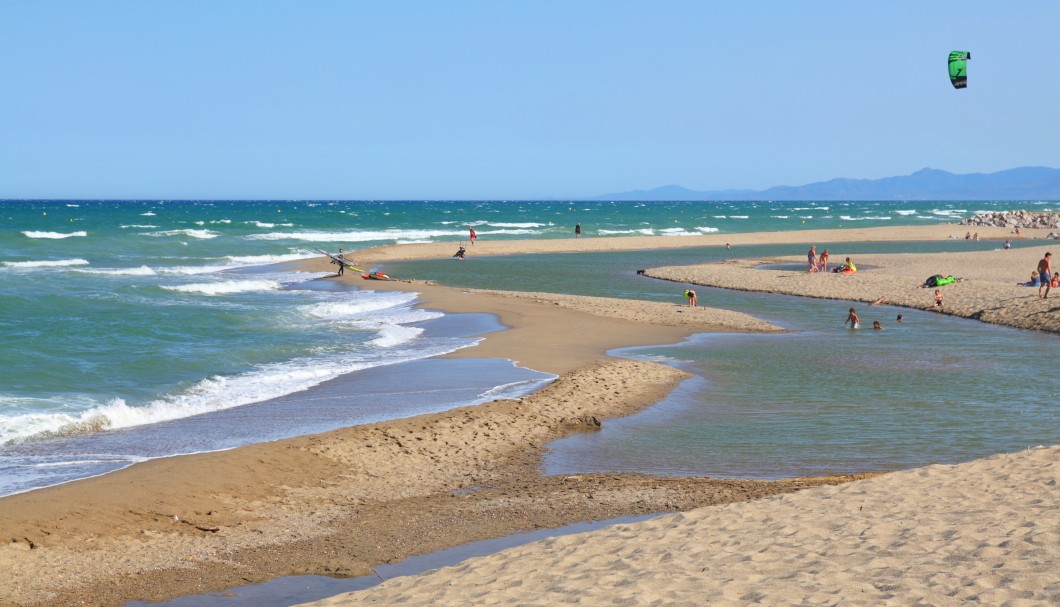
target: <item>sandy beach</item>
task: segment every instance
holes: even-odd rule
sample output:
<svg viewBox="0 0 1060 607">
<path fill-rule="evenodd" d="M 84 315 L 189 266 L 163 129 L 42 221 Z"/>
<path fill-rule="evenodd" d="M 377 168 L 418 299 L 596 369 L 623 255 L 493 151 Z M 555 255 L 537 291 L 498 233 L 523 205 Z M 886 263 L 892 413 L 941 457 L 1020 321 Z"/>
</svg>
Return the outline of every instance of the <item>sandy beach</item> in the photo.
<svg viewBox="0 0 1060 607">
<path fill-rule="evenodd" d="M 417 576 L 395 578 L 373 588 L 312 603 L 316 607 L 342 607 L 354 605 L 748 605 L 1054 605 L 1060 601 L 1060 502 L 1056 489 L 1060 474 L 1060 446 L 992 457 L 954 466 L 937 465 L 750 502 L 709 507 L 584 534 L 548 539 Z"/>
<path fill-rule="evenodd" d="M 396 580 L 368 593 L 331 600 L 426 603 L 556 602 L 701 604 L 702 590 L 714 590 L 721 604 L 742 604 L 760 597 L 774 603 L 836 602 L 914 604 L 920 599 L 942 605 L 975 595 L 1032 605 L 1058 593 L 1046 573 L 1057 568 L 1056 448 L 870 478 L 837 477 L 769 482 L 608 474 L 545 477 L 539 472 L 543 449 L 551 439 L 593 428 L 656 403 L 687 376 L 684 372 L 656 363 L 610 359 L 605 352 L 615 347 L 677 342 L 693 332 L 779 330 L 741 313 L 671 304 L 533 293 L 509 293 L 459 289 L 421 282 L 365 282 L 348 272 L 343 281 L 421 293 L 422 306 L 453 312 L 495 313 L 509 329 L 486 335 L 479 345 L 448 356 L 501 357 L 559 376 L 549 387 L 522 398 L 219 452 L 152 460 L 109 475 L 0 499 L 0 526 L 10 538 L 0 550 L 0 605 L 120 605 L 131 599 L 157 600 L 304 573 L 353 576 L 367 574 L 373 565 L 481 539 L 586 520 L 732 504 L 603 532 L 599 539 L 561 538 L 516 553 L 517 567 L 506 553 L 444 571 L 426 581 Z M 924 277 L 937 273 L 961 275 L 965 281 L 948 287 L 945 312 L 1041 331 L 1056 331 L 1054 300 L 1008 301 L 1037 291 L 1015 286 L 1048 246 L 1006 251 L 909 256 L 865 256 L 856 262 L 876 266 L 852 277 L 754 269 L 761 262 L 803 260 L 800 256 L 648 271 L 653 277 L 735 288 L 750 281 L 756 290 L 904 305 L 931 308 L 933 290 L 918 288 Z M 689 238 L 638 238 L 479 242 L 473 254 L 627 249 L 771 242 L 826 245 L 852 241 L 942 238 L 961 232 L 956 225 Z M 355 253 L 358 262 L 431 257 L 442 245 L 410 245 Z M 854 480 L 840 489 L 815 489 L 790 498 L 740 502 Z M 326 260 L 311 260 L 304 268 L 329 270 Z"/>
<path fill-rule="evenodd" d="M 862 269 L 853 275 L 824 272 L 810 273 L 801 268 L 797 270 L 757 269 L 764 264 L 807 264 L 805 255 L 785 257 L 731 260 L 724 263 L 647 269 L 645 273 L 656 278 L 738 290 L 780 293 L 809 297 L 848 300 L 865 304 L 883 304 L 928 310 L 1017 328 L 1060 333 L 1060 290 L 1054 290 L 1048 299 L 1038 299 L 1038 289 L 1018 285 L 1029 280 L 1031 272 L 1046 252 L 1060 248 L 1049 244 L 1043 246 L 1004 250 L 923 254 L 860 255 L 853 260 Z M 925 279 L 937 274 L 957 276 L 963 280 L 938 288 L 943 296 L 943 307 L 935 306 L 935 288 L 922 288 Z M 841 262 L 844 258 L 841 245 L 832 249 L 830 262 Z"/>
<path fill-rule="evenodd" d="M 120 605 L 131 599 L 157 600 L 230 587 L 290 574 L 365 575 L 377 564 L 473 541 L 534 529 L 633 514 L 684 510 L 705 504 L 733 502 L 851 479 L 847 477 L 784 480 L 778 482 L 590 474 L 557 478 L 540 476 L 542 447 L 554 438 L 595 428 L 608 418 L 628 414 L 660 400 L 687 374 L 655 363 L 608 359 L 606 350 L 619 346 L 674 342 L 693 332 L 717 330 L 778 330 L 743 314 L 669 304 L 529 294 L 475 292 L 419 283 L 374 283 L 373 287 L 422 292 L 423 305 L 453 312 L 493 312 L 512 328 L 488 335 L 480 346 L 454 353 L 459 356 L 504 356 L 560 376 L 548 387 L 524 398 L 223 451 L 153 460 L 104 476 L 0 499 L 0 526 L 10 538 L 0 551 L 0 567 L 10 573 L 0 585 L 0 605 Z"/>
</svg>

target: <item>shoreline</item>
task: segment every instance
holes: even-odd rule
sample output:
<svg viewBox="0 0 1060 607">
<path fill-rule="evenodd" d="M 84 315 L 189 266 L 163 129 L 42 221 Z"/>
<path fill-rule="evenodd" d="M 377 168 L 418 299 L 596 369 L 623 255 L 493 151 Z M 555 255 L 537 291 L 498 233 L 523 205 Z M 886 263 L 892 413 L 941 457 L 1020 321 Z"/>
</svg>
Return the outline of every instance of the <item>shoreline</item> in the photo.
<svg viewBox="0 0 1060 607">
<path fill-rule="evenodd" d="M 709 308 L 691 309 L 674 304 L 643 302 L 653 323 L 628 319 L 630 301 L 588 298 L 476 292 L 433 285 L 395 282 L 372 285 L 425 292 L 422 304 L 454 312 L 487 311 L 497 314 L 510 329 L 485 335 L 481 344 L 452 355 L 479 357 L 501 356 L 560 376 L 555 382 L 525 397 L 223 451 L 154 459 L 102 476 L 0 498 L 0 522 L 11 538 L 0 550 L 0 563 L 13 582 L 0 585 L 0 601 L 22 606 L 91 604 L 120 605 L 131 599 L 160 600 L 301 573 L 349 576 L 369 574 L 373 565 L 468 542 L 581 521 L 687 509 L 711 503 L 727 503 L 848 480 L 854 477 L 762 481 L 697 478 L 663 478 L 632 474 L 593 474 L 543 478 L 539 458 L 549 440 L 598 427 L 602 420 L 631 413 L 659 401 L 688 374 L 662 364 L 609 358 L 605 351 L 617 347 L 680 341 L 691 333 L 719 329 L 777 329 L 743 314 L 715 318 Z"/>
<path fill-rule="evenodd" d="M 874 242 L 924 240 L 960 240 L 969 227 L 955 224 L 932 224 L 921 226 L 885 226 L 881 227 L 822 229 L 674 236 L 619 236 L 526 240 L 485 240 L 478 238 L 475 245 L 466 247 L 468 256 L 653 250 L 732 245 L 737 252 L 739 246 L 759 244 L 778 244 L 809 245 L 815 243 Z M 419 243 L 373 247 L 352 251 L 348 254 L 359 263 L 369 265 L 383 262 L 450 258 L 458 245 L 468 243 L 456 241 L 440 243 Z M 1056 241 L 1044 240 L 1050 231 L 1046 229 L 1026 229 L 1021 236 L 1015 236 L 1009 228 L 979 225 L 980 240 L 1042 241 L 1043 245 Z"/>
<path fill-rule="evenodd" d="M 712 330 L 773 330 L 747 315 L 729 317 L 716 310 L 657 303 L 561 295 L 480 291 L 413 282 L 365 282 L 354 273 L 344 278 L 366 288 L 414 290 L 422 294 L 417 305 L 452 312 L 490 312 L 511 329 L 485 335 L 478 345 L 446 356 L 500 357 L 559 376 L 555 383 L 524 397 L 218 452 L 153 460 L 100 477 L 0 499 L 0 525 L 12 536 L 0 552 L 0 563 L 13 582 L 0 585 L 0 600 L 24 607 L 83 604 L 120 605 L 131 599 L 160 600 L 301 573 L 349 576 L 370 573 L 372 565 L 471 541 L 578 521 L 652 512 L 685 511 L 712 504 L 730 504 L 824 484 L 836 484 L 876 475 L 762 481 L 656 477 L 632 474 L 589 474 L 543 478 L 539 458 L 549 440 L 594 428 L 603 420 L 628 414 L 656 403 L 687 376 L 683 371 L 655 363 L 608 358 L 606 351 L 616 347 L 676 342 L 690 334 Z M 492 254 L 519 252 L 499 245 L 516 241 L 490 242 Z M 808 233 L 784 236 L 801 247 Z M 308 260 L 309 267 L 328 269 L 326 260 Z M 687 238 L 672 238 L 681 246 L 702 246 Z M 874 229 L 900 240 L 893 228 Z M 845 241 L 867 240 L 861 230 Z M 836 282 L 842 292 L 854 282 Z M 869 277 L 874 270 L 850 278 Z"/>
</svg>

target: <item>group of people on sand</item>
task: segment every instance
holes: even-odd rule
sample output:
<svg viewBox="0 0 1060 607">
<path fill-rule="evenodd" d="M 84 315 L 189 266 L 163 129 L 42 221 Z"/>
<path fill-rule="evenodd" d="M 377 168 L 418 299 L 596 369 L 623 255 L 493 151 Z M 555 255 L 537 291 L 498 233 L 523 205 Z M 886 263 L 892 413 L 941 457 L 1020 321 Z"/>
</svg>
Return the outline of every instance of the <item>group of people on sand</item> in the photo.
<svg viewBox="0 0 1060 607">
<path fill-rule="evenodd" d="M 829 257 L 830 255 L 828 249 L 824 249 L 819 256 L 816 251 L 816 245 L 811 245 L 807 254 L 808 272 L 828 272 Z M 835 274 L 841 272 L 852 273 L 857 271 L 856 265 L 853 262 L 850 257 L 846 257 L 844 263 L 838 265 L 832 270 Z"/>
</svg>

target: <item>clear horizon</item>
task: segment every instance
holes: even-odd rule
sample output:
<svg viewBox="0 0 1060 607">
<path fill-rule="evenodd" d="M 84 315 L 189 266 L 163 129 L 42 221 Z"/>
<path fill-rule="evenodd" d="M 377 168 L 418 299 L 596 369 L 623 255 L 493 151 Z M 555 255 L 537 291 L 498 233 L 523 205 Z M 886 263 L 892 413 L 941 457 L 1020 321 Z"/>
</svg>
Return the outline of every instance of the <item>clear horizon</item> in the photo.
<svg viewBox="0 0 1060 607">
<path fill-rule="evenodd" d="M 0 4 L 1 81 L 7 93 L 0 101 L 0 199 L 395 200 L 574 200 L 674 184 L 694 191 L 757 190 L 843 178 L 868 179 L 908 175 L 927 166 L 959 174 L 996 172 L 1024 166 L 1060 166 L 1060 127 L 1052 117 L 1060 86 L 1052 76 L 1053 24 L 1060 22 L 1060 4 L 1038 0 L 1003 6 L 981 0 L 948 5 L 901 1 L 870 7 L 831 1 L 802 4 L 777 1 L 733 5 L 679 1 L 656 5 L 622 1 L 560 4 L 317 2 L 224 2 L 41 2 Z M 950 50 L 970 50 L 968 89 L 954 90 L 945 71 Z"/>
</svg>

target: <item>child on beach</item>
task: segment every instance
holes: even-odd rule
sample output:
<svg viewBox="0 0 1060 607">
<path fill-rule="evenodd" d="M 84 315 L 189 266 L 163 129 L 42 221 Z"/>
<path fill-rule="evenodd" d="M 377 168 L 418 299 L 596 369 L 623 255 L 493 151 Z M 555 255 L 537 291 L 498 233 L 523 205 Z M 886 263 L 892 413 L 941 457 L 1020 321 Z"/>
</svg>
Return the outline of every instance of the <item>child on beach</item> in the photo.
<svg viewBox="0 0 1060 607">
<path fill-rule="evenodd" d="M 934 294 L 935 306 L 940 309 L 943 307 L 943 300 L 944 298 L 940 290 L 936 289 Z"/>
<path fill-rule="evenodd" d="M 828 249 L 824 249 L 818 258 L 819 266 L 821 272 L 827 272 L 829 253 Z"/>
<path fill-rule="evenodd" d="M 694 290 L 687 290 L 683 293 L 688 300 L 688 305 L 691 307 L 697 307 L 697 299 L 696 294 Z"/>
<path fill-rule="evenodd" d="M 858 329 L 860 326 L 860 322 L 859 318 L 856 313 L 853 307 L 849 309 L 849 311 L 846 323 L 850 323 L 851 329 Z"/>
</svg>

